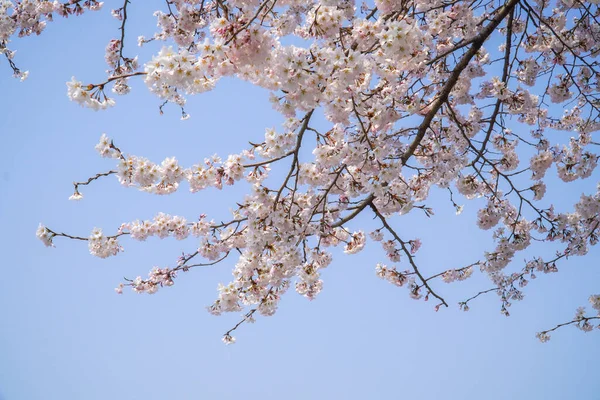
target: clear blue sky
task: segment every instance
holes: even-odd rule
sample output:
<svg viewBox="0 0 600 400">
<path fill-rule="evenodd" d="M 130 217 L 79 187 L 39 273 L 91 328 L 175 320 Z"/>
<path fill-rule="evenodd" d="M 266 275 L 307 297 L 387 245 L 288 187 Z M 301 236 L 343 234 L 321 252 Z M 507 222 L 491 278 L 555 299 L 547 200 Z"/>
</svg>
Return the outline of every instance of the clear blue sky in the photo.
<svg viewBox="0 0 600 400">
<path fill-rule="evenodd" d="M 585 334 L 570 326 L 555 333 L 548 344 L 540 344 L 534 333 L 571 319 L 577 306 L 586 305 L 589 294 L 600 292 L 599 251 L 594 248 L 586 258 L 575 258 L 561 265 L 559 274 L 540 277 L 525 289 L 526 300 L 512 305 L 510 319 L 499 314 L 500 300 L 492 293 L 477 300 L 469 313 L 460 312 L 455 303 L 492 285 L 479 273 L 464 284 L 433 284 L 453 307 L 434 313 L 432 302 L 412 301 L 404 288 L 397 288 L 375 277 L 375 263 L 386 260 L 376 245 L 355 256 L 339 256 L 323 274 L 324 290 L 312 303 L 290 290 L 276 315 L 239 329 L 235 346 L 224 346 L 219 339 L 238 320 L 238 314 L 214 318 L 204 310 L 216 297 L 217 283 L 230 281 L 233 259 L 221 265 L 180 275 L 175 285 L 150 296 L 126 292 L 120 297 L 112 290 L 124 277 L 145 276 L 153 266 L 173 265 L 179 253 L 193 249 L 195 241 L 151 240 L 143 244 L 124 239 L 125 252 L 106 261 L 90 256 L 85 244 L 57 239 L 55 249 L 46 248 L 34 237 L 39 221 L 56 230 L 87 236 L 95 225 L 111 233 L 123 222 L 151 218 L 159 211 L 195 218 L 202 212 L 216 219 L 227 217 L 228 207 L 243 196 L 243 188 L 189 194 L 186 189 L 165 198 L 123 188 L 111 177 L 83 189 L 84 201 L 68 202 L 73 182 L 112 168 L 112 161 L 99 158 L 93 148 L 104 131 L 127 153 L 145 156 L 157 162 L 174 155 L 187 166 L 217 152 L 223 155 L 243 149 L 249 140 L 260 141 L 266 127 L 277 127 L 281 119 L 270 107 L 267 92 L 233 80 L 222 81 L 215 91 L 190 98 L 187 109 L 192 119 L 180 122 L 178 108 L 168 107 L 164 116 L 158 114 L 159 101 L 138 80 L 129 96 L 116 98 L 117 107 L 99 114 L 68 102 L 65 83 L 73 75 L 86 82 L 97 82 L 104 78 L 103 50 L 109 39 L 117 36 L 117 22 L 108 16 L 109 0 L 103 13 L 53 22 L 42 36 L 16 41 L 19 66 L 32 72 L 24 84 L 13 79 L 6 63 L 0 63 L 0 205 L 2 268 L 0 283 L 0 400 L 140 399 L 355 399 L 378 398 L 436 399 L 600 399 L 597 367 L 600 356 L 600 337 L 597 332 Z M 438 191 L 441 199 L 433 202 L 437 215 L 429 220 L 418 214 L 392 220 L 406 239 L 420 237 L 424 243 L 417 260 L 429 274 L 474 263 L 491 244 L 490 232 L 482 233 L 474 225 L 478 202 L 465 202 L 465 212 L 457 217 L 444 192 Z M 155 1 L 132 1 L 127 54 L 137 54 L 136 37 L 153 33 Z M 553 189 L 547 197 L 562 205 L 594 189 L 598 174 L 583 183 Z M 511 268 L 518 271 L 522 260 L 536 253 L 518 254 Z M 158 48 L 142 49 L 142 62 Z M 367 214 L 351 228 L 371 220 Z"/>
</svg>

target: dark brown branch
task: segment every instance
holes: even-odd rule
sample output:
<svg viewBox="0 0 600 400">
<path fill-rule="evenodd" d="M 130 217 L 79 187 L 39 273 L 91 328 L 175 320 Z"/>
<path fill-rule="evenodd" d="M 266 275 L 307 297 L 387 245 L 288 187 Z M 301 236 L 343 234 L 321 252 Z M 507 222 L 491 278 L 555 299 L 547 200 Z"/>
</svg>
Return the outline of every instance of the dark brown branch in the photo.
<svg viewBox="0 0 600 400">
<path fill-rule="evenodd" d="M 118 70 L 121 64 L 121 60 L 123 60 L 124 59 L 123 54 L 125 35 L 125 26 L 127 19 L 127 5 L 131 2 L 128 0 L 124 0 L 124 3 L 121 9 L 123 13 L 121 27 L 120 26 L 121 35 L 119 53 L 119 59 L 117 62 L 117 70 Z"/>
<path fill-rule="evenodd" d="M 98 179 L 101 177 L 109 176 L 110 175 L 115 174 L 118 172 L 114 170 L 112 170 L 104 173 L 99 173 L 89 178 L 85 181 L 79 182 L 73 182 L 74 187 L 75 189 L 75 193 L 78 193 L 78 188 L 79 186 L 88 185 L 93 181 Z"/>
<path fill-rule="evenodd" d="M 432 104 L 430 109 L 419 127 L 415 138 L 407 150 L 401 158 L 403 164 L 406 164 L 409 158 L 413 155 L 424 136 L 434 117 L 442 106 L 447 100 L 451 92 L 463 71 L 482 46 L 487 39 L 503 20 L 513 9 L 519 0 L 509 0 L 502 8 L 491 22 L 474 38 L 472 47 L 467 51 L 464 54 L 448 78 L 442 89 Z"/>
</svg>

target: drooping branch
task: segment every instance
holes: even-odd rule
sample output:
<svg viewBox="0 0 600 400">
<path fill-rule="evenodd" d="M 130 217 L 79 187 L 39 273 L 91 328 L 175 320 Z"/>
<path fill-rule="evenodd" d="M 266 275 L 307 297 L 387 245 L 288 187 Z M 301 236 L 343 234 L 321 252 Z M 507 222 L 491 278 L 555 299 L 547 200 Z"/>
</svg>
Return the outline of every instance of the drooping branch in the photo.
<svg viewBox="0 0 600 400">
<path fill-rule="evenodd" d="M 594 316 L 588 317 L 582 316 L 565 323 L 558 324 L 553 328 L 535 334 L 542 343 L 547 342 L 550 338 L 549 333 L 554 331 L 562 327 L 576 324 L 578 328 L 579 328 L 585 332 L 589 332 L 594 328 L 592 324 L 589 323 L 589 321 L 600 320 L 600 316 Z"/>
<path fill-rule="evenodd" d="M 414 258 L 410 250 L 406 247 L 406 242 L 402 240 L 393 228 L 388 224 L 387 220 L 377 209 L 371 202 L 370 206 L 373 211 L 380 220 L 384 226 L 388 231 L 394 238 L 401 247 L 405 255 L 406 255 L 411 266 L 421 281 L 422 285 L 427 289 L 429 293 L 439 300 L 446 308 L 448 305 L 445 300 L 436 293 L 433 290 L 429 285 L 426 278 L 422 275 L 414 260 Z"/>
<path fill-rule="evenodd" d="M 118 172 L 114 170 L 110 170 L 110 171 L 102 173 L 99 173 L 89 178 L 85 181 L 77 182 L 73 182 L 74 188 L 74 196 L 81 196 L 81 195 L 79 191 L 79 186 L 89 185 L 92 182 L 102 177 L 109 176 L 117 173 Z"/>
</svg>

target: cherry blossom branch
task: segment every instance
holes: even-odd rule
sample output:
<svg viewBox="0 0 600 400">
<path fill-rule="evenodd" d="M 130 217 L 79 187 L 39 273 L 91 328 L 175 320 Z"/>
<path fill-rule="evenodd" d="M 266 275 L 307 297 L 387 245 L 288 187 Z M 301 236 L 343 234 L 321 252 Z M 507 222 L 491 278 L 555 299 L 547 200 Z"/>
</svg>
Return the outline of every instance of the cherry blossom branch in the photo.
<svg viewBox="0 0 600 400">
<path fill-rule="evenodd" d="M 437 274 L 433 275 L 426 279 L 426 281 L 428 281 L 444 275 L 445 274 L 451 271 L 462 272 L 470 269 L 481 264 L 481 263 L 482 262 L 478 261 L 476 262 L 461 268 L 457 269 L 446 270 Z"/>
<path fill-rule="evenodd" d="M 586 316 L 579 316 L 571 321 L 565 323 L 557 324 L 554 328 L 539 332 L 535 336 L 543 343 L 547 342 L 550 338 L 549 333 L 554 331 L 565 326 L 576 324 L 579 329 L 585 332 L 589 332 L 593 329 L 593 325 L 589 323 L 589 321 L 600 320 L 600 316 L 584 317 Z M 596 327 L 600 329 L 600 323 Z"/>
<path fill-rule="evenodd" d="M 125 25 L 128 17 L 127 12 L 127 7 L 130 2 L 130 0 L 124 0 L 123 6 L 121 8 L 123 14 L 122 15 L 122 20 L 120 29 L 121 33 L 120 45 L 119 50 L 119 58 L 117 64 L 117 70 L 120 68 L 121 64 L 121 60 L 124 60 L 123 53 L 125 37 Z"/>
<path fill-rule="evenodd" d="M 244 317 L 230 329 L 224 333 L 222 341 L 226 344 L 231 344 L 235 342 L 235 338 L 231 336 L 231 333 L 238 329 L 243 323 L 247 322 L 254 322 L 253 314 L 259 309 L 261 305 L 265 304 L 269 297 L 273 293 L 274 287 L 270 287 L 266 295 L 262 298 L 258 306 L 258 307 L 252 309 L 244 315 Z"/>
<path fill-rule="evenodd" d="M 75 236 L 69 234 L 56 232 L 52 230 L 49 228 L 45 227 L 45 228 L 52 236 L 57 237 L 64 237 L 75 240 L 85 241 L 89 241 L 89 238 L 85 237 Z M 129 235 L 129 233 L 127 232 L 122 232 L 114 235 L 109 236 L 105 237 L 108 239 L 112 239 L 125 235 Z"/>
<path fill-rule="evenodd" d="M 223 339 L 222 339 L 225 344 L 231 344 L 235 343 L 235 338 L 230 334 L 234 331 L 245 322 L 248 321 L 254 321 L 253 317 L 254 313 L 258 310 L 258 308 L 254 308 L 247 312 L 241 320 L 234 326 L 224 334 L 223 335 Z"/>
<path fill-rule="evenodd" d="M 407 163 L 408 159 L 412 156 L 423 139 L 427 130 L 438 111 L 447 100 L 449 95 L 456 84 L 461 74 L 490 35 L 514 7 L 518 2 L 518 0 L 509 0 L 502 8 L 491 22 L 474 38 L 472 47 L 463 55 L 450 75 L 439 93 L 428 109 L 428 111 L 418 128 L 416 136 L 401 158 L 403 165 Z M 341 226 L 352 219 L 360 213 L 366 206 L 371 205 L 375 194 L 371 194 L 363 201 L 362 206 L 345 218 L 335 223 L 334 227 Z"/>
<path fill-rule="evenodd" d="M 591 317 L 583 317 L 580 319 L 575 319 L 571 321 L 564 323 L 559 324 L 554 327 L 554 328 L 547 330 L 541 332 L 541 334 L 546 334 L 550 332 L 554 331 L 564 326 L 572 325 L 573 324 L 577 324 L 591 320 L 600 319 L 600 316 L 595 316 Z"/>
<path fill-rule="evenodd" d="M 173 269 L 176 271 L 179 270 L 183 270 L 184 272 L 191 268 L 198 267 L 203 266 L 201 267 L 208 266 L 212 266 L 217 264 L 224 260 L 229 256 L 230 252 L 226 252 L 225 255 L 215 261 L 206 263 L 198 263 L 186 265 L 181 265 Z M 196 251 L 195 255 L 198 254 Z"/>
<path fill-rule="evenodd" d="M 105 85 L 112 82 L 116 80 L 128 78 L 136 76 L 140 76 L 147 75 L 147 73 L 145 72 L 137 71 L 139 72 L 135 72 L 127 74 L 115 76 L 109 78 L 105 81 L 101 83 L 97 84 L 88 84 L 85 88 L 87 89 L 86 90 L 90 91 L 96 88 L 103 90 Z"/>
<path fill-rule="evenodd" d="M 447 107 L 450 115 L 456 124 L 464 138 L 477 157 L 483 159 L 483 161 L 492 167 L 497 176 L 502 176 L 511 188 L 511 192 L 515 192 L 519 199 L 521 206 L 523 202 L 528 204 L 540 217 L 552 223 L 531 201 L 522 195 L 523 190 L 518 190 L 508 175 L 504 173 L 492 162 L 480 151 L 474 146 L 465 133 L 462 125 L 459 120 L 457 115 L 450 103 L 447 103 Z M 482 174 L 481 169 L 477 169 L 474 165 L 474 163 L 469 164 L 481 178 L 494 197 L 498 198 L 497 190 L 496 190 L 490 185 Z M 521 215 L 520 211 L 515 222 L 515 226 Z"/>
<path fill-rule="evenodd" d="M 508 277 L 501 285 L 485 290 L 481 291 L 467 299 L 463 301 L 459 302 L 459 307 L 465 311 L 469 311 L 468 303 L 473 300 L 482 295 L 494 291 L 498 292 L 499 295 L 506 297 L 505 293 L 508 287 L 514 288 L 514 283 L 517 281 L 522 280 L 525 275 L 531 274 L 535 271 L 527 264 L 521 273 L 515 273 Z M 556 272 L 557 270 L 555 266 L 557 261 L 563 258 L 569 257 L 567 253 L 563 253 L 558 255 L 550 261 L 542 262 L 536 269 L 542 270 L 546 273 L 551 272 Z M 504 299 L 502 303 L 506 303 L 506 299 Z M 533 274 L 532 278 L 534 278 Z"/>
<path fill-rule="evenodd" d="M 505 48 L 504 63 L 501 81 L 507 86 L 509 76 L 510 56 L 510 52 L 512 45 L 512 28 L 514 16 L 514 7 L 510 13 L 508 18 Z M 502 99 L 498 98 L 494 107 L 494 109 L 490 118 L 489 126 L 484 139 L 480 147 L 480 149 L 477 155 L 471 164 L 475 165 L 485 150 L 498 116 L 502 103 Z"/>
<path fill-rule="evenodd" d="M 362 200 L 358 207 L 354 209 L 352 213 L 348 214 L 346 217 L 342 218 L 331 225 L 334 228 L 340 227 L 353 219 L 358 215 L 368 206 L 372 205 L 372 202 L 375 198 L 374 194 L 370 194 L 363 200 Z"/>
<path fill-rule="evenodd" d="M 89 178 L 85 181 L 79 182 L 73 182 L 74 188 L 74 199 L 80 199 L 82 195 L 80 194 L 79 190 L 79 186 L 88 185 L 92 182 L 102 177 L 112 175 L 117 173 L 118 172 L 114 170 L 110 170 L 110 171 L 102 173 L 99 173 Z"/>
<path fill-rule="evenodd" d="M 478 292 L 478 293 L 471 297 L 461 302 L 459 302 L 459 307 L 465 311 L 469 311 L 468 303 L 481 295 L 488 293 L 492 291 L 497 291 L 501 289 L 499 287 L 495 287 L 482 291 Z"/>
<path fill-rule="evenodd" d="M 508 0 L 502 7 L 498 13 L 494 18 L 474 39 L 472 45 L 461 58 L 452 72 L 441 90 L 431 105 L 429 110 L 419 127 L 415 138 L 401 159 L 404 165 L 414 153 L 424 136 L 434 117 L 442 106 L 447 100 L 451 92 L 463 71 L 469 64 L 471 60 L 481 48 L 487 39 L 497 27 L 513 9 L 520 0 Z"/>
<path fill-rule="evenodd" d="M 3 52 L 12 70 L 15 77 L 19 77 L 22 76 L 21 70 L 20 70 L 14 62 L 11 57 L 10 52 L 5 46 L 3 43 L 0 43 L 0 50 L 3 50 Z"/>
<path fill-rule="evenodd" d="M 403 251 L 407 257 L 413 269 L 421 281 L 423 286 L 427 289 L 429 293 L 439 300 L 445 307 L 449 307 L 445 300 L 434 292 L 427 282 L 427 279 L 423 277 L 423 276 L 419 270 L 410 251 L 406 246 L 406 242 L 401 239 L 395 231 L 388 223 L 386 219 L 377 209 L 374 204 L 371 203 L 370 206 L 373 211 L 376 215 L 381 221 L 384 226 L 390 233 L 400 245 Z"/>
<path fill-rule="evenodd" d="M 298 133 L 296 145 L 293 151 L 293 158 L 292 163 L 290 169 L 273 202 L 273 210 L 275 210 L 279 202 L 279 199 L 282 193 L 298 164 L 298 155 L 302 142 L 303 137 L 305 132 L 307 128 L 311 117 L 314 111 L 314 108 L 304 116 L 302 125 Z"/>
<path fill-rule="evenodd" d="M 84 241 L 88 241 L 89 240 L 88 238 L 70 235 L 69 234 L 56 232 L 48 228 L 46 228 L 48 232 L 54 236 L 70 238 L 69 239 Z"/>
<path fill-rule="evenodd" d="M 246 168 L 258 167 L 273 163 L 288 157 L 291 155 L 295 154 L 296 152 L 295 150 L 291 150 L 283 155 L 275 158 L 259 162 L 254 163 L 244 164 L 243 167 Z"/>
</svg>

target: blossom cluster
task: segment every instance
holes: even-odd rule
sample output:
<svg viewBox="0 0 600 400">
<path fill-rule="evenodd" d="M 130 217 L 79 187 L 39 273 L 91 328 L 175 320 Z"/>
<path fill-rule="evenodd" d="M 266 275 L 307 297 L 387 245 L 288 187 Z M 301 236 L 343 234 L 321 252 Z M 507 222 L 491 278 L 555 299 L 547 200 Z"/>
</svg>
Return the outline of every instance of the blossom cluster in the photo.
<svg viewBox="0 0 600 400">
<path fill-rule="evenodd" d="M 115 101 L 113 99 L 109 98 L 100 90 L 94 91 L 94 87 L 89 85 L 84 85 L 81 81 L 77 81 L 73 76 L 71 81 L 67 82 L 67 86 L 68 90 L 67 94 L 70 100 L 75 102 L 82 106 L 84 106 L 97 111 L 106 109 L 115 105 Z"/>
<path fill-rule="evenodd" d="M 94 228 L 91 234 L 88 239 L 88 247 L 91 254 L 101 258 L 105 258 L 116 255 L 118 252 L 122 251 L 122 248 L 117 241 L 116 237 L 107 237 L 103 234 L 102 230 L 98 228 Z"/>
<path fill-rule="evenodd" d="M 469 268 L 455 270 L 455 269 L 449 270 L 443 273 L 442 278 L 443 282 L 450 283 L 456 281 L 461 281 L 467 279 L 472 275 L 473 271 L 473 267 L 467 267 Z"/>
</svg>

